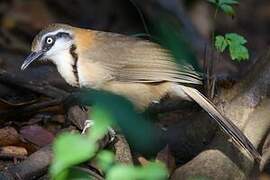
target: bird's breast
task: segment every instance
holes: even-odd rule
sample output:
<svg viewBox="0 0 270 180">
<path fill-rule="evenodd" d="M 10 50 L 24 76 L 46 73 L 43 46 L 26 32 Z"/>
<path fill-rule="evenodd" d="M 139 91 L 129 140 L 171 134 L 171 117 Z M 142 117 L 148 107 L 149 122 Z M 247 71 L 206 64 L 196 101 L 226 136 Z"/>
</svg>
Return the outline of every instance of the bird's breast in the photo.
<svg viewBox="0 0 270 180">
<path fill-rule="evenodd" d="M 95 62 L 89 59 L 83 58 L 78 60 L 78 66 L 77 64 L 79 79 L 79 83 L 80 87 L 84 87 L 98 89 L 105 83 L 111 80 L 112 78 L 112 76 L 109 71 L 108 71 L 104 68 L 97 62 Z"/>
</svg>

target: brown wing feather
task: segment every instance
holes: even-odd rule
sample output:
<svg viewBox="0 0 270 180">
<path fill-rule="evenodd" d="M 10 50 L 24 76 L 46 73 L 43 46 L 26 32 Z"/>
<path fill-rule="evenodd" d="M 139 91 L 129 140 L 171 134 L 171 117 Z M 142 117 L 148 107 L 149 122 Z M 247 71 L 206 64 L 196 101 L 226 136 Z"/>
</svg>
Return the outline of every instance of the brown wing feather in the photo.
<svg viewBox="0 0 270 180">
<path fill-rule="evenodd" d="M 93 50 L 87 52 L 88 58 L 98 62 L 107 69 L 116 80 L 124 82 L 157 82 L 166 81 L 182 83 L 195 84 L 201 84 L 201 77 L 195 72 L 193 68 L 185 65 L 179 65 L 174 62 L 173 58 L 168 51 L 162 48 L 157 44 L 148 41 L 135 38 L 112 33 L 96 32 L 94 38 L 96 43 L 92 46 Z"/>
<path fill-rule="evenodd" d="M 249 140 L 237 126 L 231 121 L 225 117 L 220 113 L 212 102 L 211 102 L 202 94 L 196 89 L 188 87 L 182 85 L 178 85 L 178 87 L 184 91 L 189 97 L 199 104 L 202 108 L 208 112 L 211 117 L 215 120 L 222 129 L 226 133 L 239 145 L 245 149 L 256 161 L 260 162 L 261 160 L 261 156 L 253 145 Z"/>
</svg>

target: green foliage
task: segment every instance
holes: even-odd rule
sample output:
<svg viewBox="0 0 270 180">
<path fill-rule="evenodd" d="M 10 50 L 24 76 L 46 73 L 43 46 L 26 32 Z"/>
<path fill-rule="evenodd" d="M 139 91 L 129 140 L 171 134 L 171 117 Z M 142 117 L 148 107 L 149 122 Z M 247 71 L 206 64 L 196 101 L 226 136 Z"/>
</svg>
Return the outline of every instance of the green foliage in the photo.
<svg viewBox="0 0 270 180">
<path fill-rule="evenodd" d="M 135 108 L 130 101 L 126 100 L 124 97 L 112 94 L 107 92 L 91 90 L 92 91 L 87 91 L 82 95 L 82 99 L 87 102 L 91 102 L 97 106 L 99 106 L 111 116 L 110 119 L 113 121 L 112 124 L 116 124 L 119 127 L 131 146 L 137 151 L 144 152 L 156 151 L 161 145 L 157 135 L 159 131 L 152 123 L 144 118 L 142 114 L 138 114 L 135 110 Z M 93 117 L 94 121 L 100 121 L 97 119 Z M 91 116 L 96 113 L 92 111 Z M 147 137 L 146 135 L 147 132 Z"/>
<path fill-rule="evenodd" d="M 129 177 L 133 177 L 133 173 L 142 175 L 140 177 L 146 176 L 142 179 L 154 179 L 150 177 L 154 177 L 157 179 L 165 179 L 163 175 L 168 173 L 165 168 L 160 164 L 143 167 L 125 166 L 115 162 L 113 152 L 105 151 L 97 152 L 98 147 L 97 140 L 103 137 L 107 132 L 108 126 L 116 124 L 122 129 L 124 134 L 130 143 L 134 145 L 135 149 L 144 150 L 148 150 L 157 145 L 156 134 L 156 130 L 150 122 L 143 119 L 141 115 L 135 112 L 133 105 L 128 101 L 125 98 L 102 91 L 90 90 L 92 91 L 85 91 L 82 95 L 82 100 L 93 105 L 91 109 L 91 117 L 95 123 L 89 132 L 85 137 L 78 134 L 71 134 L 65 133 L 57 137 L 53 145 L 54 157 L 50 170 L 50 172 L 52 179 L 59 180 L 71 179 L 71 177 L 85 179 L 89 179 L 89 175 L 85 172 L 73 168 L 73 166 L 84 162 L 94 157 L 96 157 L 97 162 L 101 169 L 111 175 L 107 177 L 113 179 L 117 174 L 118 170 Z M 127 167 L 128 171 L 125 172 Z M 145 134 L 147 131 L 147 137 Z"/>
<path fill-rule="evenodd" d="M 215 44 L 215 48 L 221 53 L 222 53 L 228 48 L 230 55 L 231 59 L 234 60 L 238 61 L 247 60 L 249 59 L 249 52 L 245 45 L 247 43 L 246 39 L 242 36 L 235 33 L 229 33 L 225 34 L 225 36 L 220 35 L 216 36 L 214 41 L 214 33 L 213 31 L 212 42 Z M 232 5 L 239 4 L 239 0 L 208 0 L 208 1 L 216 6 L 216 13 L 217 13 L 219 9 L 220 9 L 228 15 L 233 16 L 235 15 L 235 12 L 232 6 Z M 216 15 L 215 13 L 215 17 L 216 19 Z"/>
<path fill-rule="evenodd" d="M 179 64 L 180 65 L 191 65 L 197 72 L 201 72 L 201 69 L 198 63 L 197 58 L 195 54 L 196 54 L 193 50 L 187 35 L 186 32 L 182 31 L 181 27 L 177 26 L 174 21 L 169 21 L 167 20 L 171 18 L 164 15 L 165 16 L 160 16 L 155 19 L 158 19 L 158 21 L 153 21 L 155 22 L 151 30 L 154 35 L 154 37 L 158 37 L 154 40 L 157 40 L 160 45 L 169 50 L 172 55 L 173 55 L 175 62 Z"/>
<path fill-rule="evenodd" d="M 89 180 L 94 178 L 89 174 L 81 169 L 75 167 L 71 167 L 69 168 L 64 170 L 60 172 L 57 176 L 53 176 L 52 180 L 53 179 L 58 180 Z"/>
<path fill-rule="evenodd" d="M 115 158 L 114 154 L 110 151 L 102 150 L 104 151 L 99 152 L 96 158 L 97 160 L 97 162 L 98 166 L 106 172 L 107 171 L 113 166 Z"/>
<path fill-rule="evenodd" d="M 51 175 L 57 179 L 61 180 L 66 178 L 67 172 L 67 168 L 72 167 L 72 166 L 85 161 L 95 155 L 95 153 L 97 148 L 96 143 L 85 137 L 83 137 L 77 134 L 72 134 L 64 133 L 58 137 L 53 146 L 54 156 L 53 162 L 50 171 Z"/>
<path fill-rule="evenodd" d="M 229 48 L 229 52 L 232 59 L 233 60 L 235 60 L 240 61 L 249 59 L 249 54 L 248 49 L 244 46 L 247 42 L 245 38 L 242 36 L 235 33 L 229 33 L 224 36 L 218 35 L 220 36 L 216 36 L 215 42 L 215 46 L 218 51 L 222 53 L 224 52 L 227 47 Z"/>
<path fill-rule="evenodd" d="M 227 41 L 226 40 L 223 36 L 219 35 L 220 36 L 216 36 L 215 45 L 216 49 L 220 52 L 223 53 L 226 48 L 228 45 Z"/>
<path fill-rule="evenodd" d="M 92 141 L 97 141 L 97 140 L 102 138 L 107 132 L 108 131 L 108 127 L 112 124 L 113 120 L 111 114 L 110 116 L 110 112 L 101 106 L 93 106 L 91 109 L 91 117 L 95 123 L 92 129 L 91 128 L 91 133 L 89 133 L 89 139 L 94 140 Z"/>
<path fill-rule="evenodd" d="M 239 3 L 238 0 L 209 0 L 207 1 L 215 5 L 217 9 L 221 9 L 224 13 L 228 15 L 233 16 L 235 15 L 235 11 L 233 7 L 231 6 Z"/>
<path fill-rule="evenodd" d="M 142 167 L 136 167 L 129 165 L 115 165 L 107 174 L 106 179 L 109 180 L 139 180 L 137 179 L 144 180 L 162 180 L 167 179 L 168 175 L 165 166 L 159 163 L 150 163 Z"/>
</svg>

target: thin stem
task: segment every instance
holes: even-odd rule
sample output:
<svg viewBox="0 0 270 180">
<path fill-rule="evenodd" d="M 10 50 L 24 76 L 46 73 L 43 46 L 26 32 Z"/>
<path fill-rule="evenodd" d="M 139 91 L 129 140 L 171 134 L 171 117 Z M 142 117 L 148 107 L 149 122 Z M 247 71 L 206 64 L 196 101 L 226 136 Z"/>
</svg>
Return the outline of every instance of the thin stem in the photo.
<svg viewBox="0 0 270 180">
<path fill-rule="evenodd" d="M 213 26 L 215 27 L 217 17 L 218 13 L 218 8 L 219 10 L 218 6 L 216 6 L 214 15 Z M 212 48 L 214 48 L 215 36 L 215 30 L 213 30 L 212 35 L 212 40 L 211 38 L 212 44 Z"/>
<path fill-rule="evenodd" d="M 214 22 L 216 20 L 218 12 L 218 8 L 219 10 L 218 5 L 215 10 L 214 18 Z"/>
<path fill-rule="evenodd" d="M 215 30 L 213 30 L 211 40 L 211 57 L 207 73 L 208 73 L 208 82 L 207 80 L 208 86 L 207 84 L 208 88 L 207 89 L 208 93 L 208 97 L 212 98 L 210 97 L 214 96 L 212 94 L 214 91 L 214 87 L 212 86 L 213 82 L 212 81 L 213 77 L 211 76 L 213 76 L 214 60 L 214 56 L 215 40 Z M 214 28 L 215 26 L 219 7 L 217 6 L 216 5 L 214 16 L 213 23 Z"/>
</svg>

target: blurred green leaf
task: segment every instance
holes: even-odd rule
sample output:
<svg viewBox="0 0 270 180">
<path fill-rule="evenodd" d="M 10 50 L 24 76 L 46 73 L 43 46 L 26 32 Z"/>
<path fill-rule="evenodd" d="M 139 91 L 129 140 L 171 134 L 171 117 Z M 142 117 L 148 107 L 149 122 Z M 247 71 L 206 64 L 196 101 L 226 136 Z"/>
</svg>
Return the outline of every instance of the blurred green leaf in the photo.
<svg viewBox="0 0 270 180">
<path fill-rule="evenodd" d="M 129 165 L 117 165 L 110 169 L 110 170 L 107 174 L 107 175 L 106 179 L 109 180 L 139 180 L 137 179 L 144 180 L 164 180 L 168 178 L 168 174 L 166 169 L 165 166 L 159 163 L 150 163 L 145 166 L 141 167 L 136 167 Z"/>
<path fill-rule="evenodd" d="M 67 178 L 64 180 L 88 180 L 93 179 L 93 176 L 92 176 L 88 173 L 85 171 L 84 171 L 81 169 L 74 167 L 76 168 L 70 168 L 69 171 Z"/>
<path fill-rule="evenodd" d="M 157 40 L 159 44 L 170 51 L 174 58 L 176 62 L 180 65 L 188 65 L 193 67 L 197 72 L 201 72 L 201 70 L 196 57 L 195 54 L 196 54 L 191 47 L 191 43 L 190 45 L 189 40 L 184 34 L 181 30 L 181 27 L 177 26 L 176 24 L 165 19 L 167 17 L 159 17 L 159 22 L 153 23 L 152 33 L 154 34 L 154 37 L 158 37 L 154 40 Z"/>
<path fill-rule="evenodd" d="M 232 6 L 225 4 L 223 6 L 222 4 L 220 8 L 223 10 L 224 13 L 230 16 L 234 16 L 235 14 L 235 12 Z"/>
<path fill-rule="evenodd" d="M 233 5 L 235 5 L 239 3 L 238 0 L 209 0 L 207 1 L 215 5 L 217 9 L 221 9 L 224 13 L 228 15 L 233 16 L 235 15 L 235 12 L 232 6 Z"/>
<path fill-rule="evenodd" d="M 95 155 L 95 153 L 97 149 L 97 147 L 94 141 L 88 141 L 90 140 L 78 134 L 70 134 L 66 133 L 61 135 L 60 135 L 54 143 L 53 148 L 54 153 L 54 157 L 51 168 L 50 167 L 50 172 L 53 177 L 57 177 L 58 174 L 64 170 L 72 166 L 82 162 L 86 160 Z"/>
<path fill-rule="evenodd" d="M 62 171 L 56 176 L 53 178 L 51 179 L 56 180 L 81 180 L 92 179 L 93 177 L 91 175 L 84 171 L 79 169 L 80 168 L 68 168 Z"/>
<path fill-rule="evenodd" d="M 224 4 L 228 4 L 232 5 L 235 4 L 239 4 L 239 0 L 218 0 L 219 2 L 219 4 L 223 5 Z"/>
<path fill-rule="evenodd" d="M 212 3 L 219 7 L 221 7 L 223 5 L 232 5 L 239 4 L 239 0 L 208 0 L 208 2 Z"/>
<path fill-rule="evenodd" d="M 121 132 L 123 133 L 127 140 L 130 145 L 137 151 L 149 153 L 154 152 L 158 149 L 160 149 L 163 145 L 159 137 L 160 130 L 154 126 L 151 122 L 146 120 L 142 115 L 137 113 L 133 104 L 124 97 L 107 92 L 103 91 L 91 90 L 86 90 L 81 93 L 81 100 L 84 105 L 88 103 L 95 104 L 95 106 L 102 107 L 103 110 L 108 112 L 102 112 L 105 114 L 110 115 L 110 118 L 113 124 L 115 124 L 120 127 Z"/>
<path fill-rule="evenodd" d="M 89 134 L 89 139 L 96 141 L 102 138 L 108 132 L 108 128 L 112 123 L 113 122 L 112 117 L 109 112 L 109 111 L 104 108 L 105 107 L 94 105 L 91 109 L 91 118 L 93 119 L 94 123 L 93 128 L 92 126 L 91 131 Z"/>
<path fill-rule="evenodd" d="M 103 170 L 106 172 L 113 164 L 115 160 L 115 158 L 114 154 L 110 151 L 102 150 L 104 151 L 99 152 L 96 158 L 98 166 Z"/>
<path fill-rule="evenodd" d="M 68 168 L 64 169 L 63 169 L 56 174 L 52 174 L 51 172 L 51 176 L 52 178 L 50 179 L 55 180 L 66 180 L 68 178 L 69 170 Z"/>
<path fill-rule="evenodd" d="M 67 172 L 65 172 L 66 169 L 72 167 L 72 166 L 83 162 L 89 159 L 95 155 L 97 148 L 96 141 L 101 138 L 106 134 L 108 128 L 111 123 L 111 117 L 106 110 L 105 110 L 100 106 L 93 106 L 92 111 L 92 116 L 95 120 L 95 123 L 91 129 L 88 136 L 82 136 L 78 134 L 70 134 L 66 133 L 61 135 L 56 139 L 53 147 L 54 153 L 54 159 L 51 168 L 51 175 L 57 179 L 61 180 L 66 178 L 61 178 L 66 176 Z"/>
<path fill-rule="evenodd" d="M 76 134 L 68 134 L 66 133 L 58 136 L 53 146 L 54 153 L 54 157 L 50 172 L 53 178 L 59 180 L 65 179 L 65 178 L 69 173 L 68 169 L 74 165 L 81 163 L 89 159 L 95 155 L 97 150 L 96 141 L 102 137 L 107 131 L 108 126 L 112 124 L 117 124 L 120 128 L 130 144 L 136 150 L 143 152 L 157 152 L 155 151 L 164 145 L 158 137 L 160 131 L 150 122 L 145 120 L 142 115 L 137 113 L 133 105 L 123 97 L 102 91 L 90 90 L 82 92 L 80 100 L 84 104 L 93 104 L 91 116 L 95 122 L 88 136 L 83 136 Z M 109 168 L 112 158 L 109 153 L 103 152 L 100 156 L 100 163 L 105 169 Z"/>
</svg>

